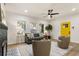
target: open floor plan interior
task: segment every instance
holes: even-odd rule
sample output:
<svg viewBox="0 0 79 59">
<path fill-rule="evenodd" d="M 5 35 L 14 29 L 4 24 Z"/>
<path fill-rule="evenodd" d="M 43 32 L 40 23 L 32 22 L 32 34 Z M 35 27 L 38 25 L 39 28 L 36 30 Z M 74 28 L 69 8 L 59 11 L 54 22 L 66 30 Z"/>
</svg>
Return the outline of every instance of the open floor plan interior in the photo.
<svg viewBox="0 0 79 59">
<path fill-rule="evenodd" d="M 79 3 L 0 3 L 0 56 L 79 56 Z"/>
</svg>

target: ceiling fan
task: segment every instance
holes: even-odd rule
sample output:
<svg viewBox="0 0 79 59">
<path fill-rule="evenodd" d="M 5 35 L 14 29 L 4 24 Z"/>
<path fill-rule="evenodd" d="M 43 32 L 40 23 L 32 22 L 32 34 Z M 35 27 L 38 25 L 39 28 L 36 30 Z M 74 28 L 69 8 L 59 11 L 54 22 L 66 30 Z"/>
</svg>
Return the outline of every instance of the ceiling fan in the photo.
<svg viewBox="0 0 79 59">
<path fill-rule="evenodd" d="M 51 19 L 53 16 L 54 15 L 58 15 L 60 13 L 53 13 L 53 9 L 49 9 L 48 12 L 47 16 L 50 16 Z"/>
</svg>

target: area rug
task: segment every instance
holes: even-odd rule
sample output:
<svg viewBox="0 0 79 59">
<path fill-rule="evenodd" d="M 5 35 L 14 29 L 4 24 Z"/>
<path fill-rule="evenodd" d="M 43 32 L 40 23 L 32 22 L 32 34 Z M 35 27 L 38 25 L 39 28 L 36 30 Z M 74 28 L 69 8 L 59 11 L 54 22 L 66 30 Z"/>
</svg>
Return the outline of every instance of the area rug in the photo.
<svg viewBox="0 0 79 59">
<path fill-rule="evenodd" d="M 62 56 L 69 52 L 73 47 L 71 46 L 70 45 L 68 49 L 62 49 L 58 47 L 57 42 L 51 42 L 51 49 L 50 56 Z"/>
<path fill-rule="evenodd" d="M 26 44 L 22 44 L 24 45 L 19 46 L 16 48 L 12 49 L 8 49 L 8 57 L 9 55 L 12 56 L 33 56 L 32 45 L 30 44 L 31 45 Z M 70 45 L 68 49 L 62 49 L 57 46 L 57 42 L 51 42 L 51 49 L 50 56 L 62 56 L 69 52 L 73 47 L 71 46 Z"/>
<path fill-rule="evenodd" d="M 9 48 L 7 52 L 7 56 L 20 56 L 20 52 L 19 52 L 18 48 Z"/>
</svg>

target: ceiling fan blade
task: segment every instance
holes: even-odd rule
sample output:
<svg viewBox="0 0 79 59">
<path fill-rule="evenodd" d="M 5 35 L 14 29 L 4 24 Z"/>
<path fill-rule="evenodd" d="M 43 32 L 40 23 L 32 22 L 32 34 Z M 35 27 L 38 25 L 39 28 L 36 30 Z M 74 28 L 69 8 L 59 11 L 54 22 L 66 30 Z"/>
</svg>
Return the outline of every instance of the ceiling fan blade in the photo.
<svg viewBox="0 0 79 59">
<path fill-rule="evenodd" d="M 47 11 L 49 12 L 50 13 L 54 10 L 52 9 Z"/>
<path fill-rule="evenodd" d="M 48 12 L 48 15 L 50 15 L 52 14 Z"/>
<path fill-rule="evenodd" d="M 51 13 L 51 15 L 56 15 L 60 13 L 58 13 Z"/>
</svg>

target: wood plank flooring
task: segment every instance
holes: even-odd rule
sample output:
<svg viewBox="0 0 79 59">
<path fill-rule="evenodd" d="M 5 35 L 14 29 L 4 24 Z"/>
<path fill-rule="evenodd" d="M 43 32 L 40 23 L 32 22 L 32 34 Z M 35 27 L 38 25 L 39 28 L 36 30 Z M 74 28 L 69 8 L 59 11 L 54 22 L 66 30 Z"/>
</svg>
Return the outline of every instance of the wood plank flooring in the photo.
<svg viewBox="0 0 79 59">
<path fill-rule="evenodd" d="M 76 46 L 70 50 L 67 54 L 64 55 L 67 56 L 79 56 L 79 45 Z"/>
<path fill-rule="evenodd" d="M 22 51 L 27 50 L 27 48 L 31 48 L 30 49 L 32 48 L 28 46 L 26 47 L 27 44 L 25 43 L 21 43 L 23 44 L 18 44 L 10 45 L 9 44 L 8 49 L 11 48 L 17 48 L 18 47 L 23 49 L 20 49 L 19 49 L 21 53 L 25 55 L 25 53 L 24 53 L 20 50 L 24 50 Z M 79 46 L 77 45 L 78 46 L 74 45 L 75 47 L 68 51 L 64 56 L 78 56 L 79 54 L 79 49 L 77 47 Z M 55 53 L 56 49 L 59 49 L 59 48 L 56 47 L 55 49 L 55 46 L 54 45 L 52 46 L 54 50 L 53 51 L 53 52 L 55 55 L 55 57 L 57 53 L 58 56 L 58 52 L 60 55 L 60 52 L 64 52 L 63 51 L 63 49 L 60 49 L 60 51 L 59 50 L 56 54 Z M 24 49 L 25 46 L 26 49 Z M 55 40 L 55 42 L 56 42 L 56 41 Z M 56 45 L 56 44 L 55 43 L 55 45 Z M 76 48 L 76 49 L 75 50 L 75 48 Z M 29 51 L 30 50 L 28 50 L 28 51 Z M 54 55 L 53 55 L 53 56 L 54 56 Z"/>
</svg>

